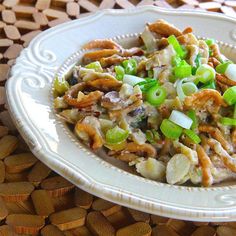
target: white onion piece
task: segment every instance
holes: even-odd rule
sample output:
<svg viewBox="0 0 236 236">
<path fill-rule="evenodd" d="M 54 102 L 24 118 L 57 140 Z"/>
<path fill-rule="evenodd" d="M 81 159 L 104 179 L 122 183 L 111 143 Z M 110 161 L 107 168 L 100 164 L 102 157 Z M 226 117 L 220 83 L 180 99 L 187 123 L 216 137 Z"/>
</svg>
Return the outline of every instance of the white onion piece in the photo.
<svg viewBox="0 0 236 236">
<path fill-rule="evenodd" d="M 125 74 L 123 78 L 123 83 L 124 83 L 128 84 L 132 86 L 136 85 L 136 84 L 147 80 L 144 79 L 136 76 L 130 75 Z"/>
<path fill-rule="evenodd" d="M 169 120 L 185 129 L 190 129 L 191 126 L 193 122 L 193 120 L 183 113 L 176 110 L 173 110 L 169 118 Z"/>
<path fill-rule="evenodd" d="M 188 82 L 183 84 L 183 82 L 187 81 L 187 78 L 185 78 L 181 80 L 177 80 L 175 83 L 177 94 L 181 102 L 182 101 L 186 98 L 185 97 L 190 95 L 198 91 L 198 89 L 196 85 L 192 82 Z M 186 95 L 185 93 L 186 91 L 187 93 Z M 184 91 L 185 89 L 185 92 Z"/>
<path fill-rule="evenodd" d="M 147 52 L 151 52 L 155 51 L 155 50 L 157 47 L 156 40 L 152 33 L 151 32 L 148 28 L 149 27 L 145 27 L 145 29 L 143 33 L 142 32 L 141 37 L 143 41 L 145 46 L 146 46 Z"/>
<path fill-rule="evenodd" d="M 182 85 L 182 89 L 185 95 L 188 96 L 189 96 L 194 93 L 198 91 L 198 89 L 196 85 L 192 82 L 188 82 L 183 84 Z"/>
<path fill-rule="evenodd" d="M 225 72 L 225 74 L 227 77 L 228 78 L 231 80 L 236 82 L 236 64 L 229 64 Z"/>
<path fill-rule="evenodd" d="M 180 100 L 181 101 L 183 101 L 184 100 L 186 96 L 183 91 L 182 87 L 183 79 L 181 80 L 177 80 L 175 84 L 176 86 L 177 93 Z"/>
</svg>

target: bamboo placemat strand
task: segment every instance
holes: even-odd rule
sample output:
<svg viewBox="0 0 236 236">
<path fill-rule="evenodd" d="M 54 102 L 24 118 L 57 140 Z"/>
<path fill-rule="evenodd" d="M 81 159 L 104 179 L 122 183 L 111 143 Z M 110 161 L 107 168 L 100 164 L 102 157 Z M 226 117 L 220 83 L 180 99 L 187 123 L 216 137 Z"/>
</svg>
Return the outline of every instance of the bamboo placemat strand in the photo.
<svg viewBox="0 0 236 236">
<path fill-rule="evenodd" d="M 215 235 L 222 236 L 236 235 L 236 222 L 228 223 L 213 223 L 189 222 L 156 216 L 122 207 L 95 197 L 79 189 L 52 171 L 34 157 L 17 132 L 10 119 L 5 102 L 5 91 L 4 86 L 8 76 L 10 68 L 22 49 L 27 46 L 31 39 L 44 30 L 64 22 L 78 18 L 101 9 L 110 8 L 120 9 L 144 5 L 153 5 L 167 8 L 190 9 L 198 9 L 219 12 L 236 17 L 236 1 L 223 0 L 207 1 L 185 0 L 169 0 L 163 1 L 144 0 L 140 1 L 136 0 L 105 0 L 101 1 L 95 0 L 90 1 L 84 0 L 0 0 L 0 10 L 1 14 L 0 25 L 0 153 L 0 235 L 27 235 L 36 234 L 46 236 L 74 235 L 79 236 L 99 235 L 138 236 L 211 236 Z"/>
</svg>

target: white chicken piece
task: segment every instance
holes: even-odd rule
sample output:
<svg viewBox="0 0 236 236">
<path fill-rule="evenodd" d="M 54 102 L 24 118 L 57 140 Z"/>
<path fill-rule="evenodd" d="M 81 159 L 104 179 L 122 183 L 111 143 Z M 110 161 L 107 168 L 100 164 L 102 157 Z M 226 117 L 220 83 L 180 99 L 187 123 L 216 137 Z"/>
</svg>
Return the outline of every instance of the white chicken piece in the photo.
<svg viewBox="0 0 236 236">
<path fill-rule="evenodd" d="M 229 170 L 230 169 L 224 168 L 212 168 L 212 170 L 211 170 L 214 182 L 215 183 L 219 183 L 225 181 L 225 180 L 234 179 L 236 178 L 236 174 Z"/>
<path fill-rule="evenodd" d="M 205 41 L 203 40 L 199 40 L 199 52 L 201 56 L 201 63 L 203 64 L 207 64 L 209 59 L 209 48 Z"/>
<path fill-rule="evenodd" d="M 60 118 L 61 118 L 67 122 L 73 124 L 77 123 L 76 122 L 84 117 L 81 113 L 79 113 L 78 109 L 67 109 L 63 110 L 63 111 L 59 113 Z"/>
<path fill-rule="evenodd" d="M 189 45 L 186 47 L 189 51 L 189 55 L 190 53 L 189 58 L 189 64 L 194 67 L 196 66 L 196 62 L 195 61 L 199 52 L 199 47 L 196 45 Z"/>
<path fill-rule="evenodd" d="M 137 129 L 133 131 L 131 135 L 133 141 L 138 144 L 141 145 L 145 143 L 146 141 L 146 135 L 139 129 Z"/>
<path fill-rule="evenodd" d="M 87 116 L 83 119 L 82 123 L 85 124 L 87 124 L 93 127 L 102 138 L 101 126 L 99 121 L 98 118 L 91 116 Z M 82 131 L 76 131 L 77 136 L 86 142 L 88 142 L 90 139 L 89 135 L 86 132 Z"/>
<path fill-rule="evenodd" d="M 176 55 L 176 53 L 171 44 L 164 49 L 156 52 L 151 58 L 147 60 L 146 65 L 146 70 L 150 70 L 152 68 L 161 66 L 170 65 L 171 63 L 172 57 Z"/>
<path fill-rule="evenodd" d="M 149 158 L 146 160 L 142 160 L 138 163 L 136 164 L 136 168 L 137 172 L 141 174 L 143 177 L 154 180 L 161 181 L 162 181 L 165 175 L 166 168 L 164 164 L 160 161 L 157 160 L 153 158 Z"/>
<path fill-rule="evenodd" d="M 133 86 L 130 85 L 126 83 L 122 84 L 122 85 L 119 92 L 119 96 L 120 98 L 125 100 L 126 99 L 130 97 L 133 93 Z"/>
<path fill-rule="evenodd" d="M 145 27 L 145 29 L 143 33 L 141 35 L 141 39 L 143 40 L 145 47 L 146 45 L 147 52 L 152 52 L 156 50 L 157 48 L 156 40 L 152 33 L 151 32 L 148 28 L 149 27 Z"/>
<path fill-rule="evenodd" d="M 188 174 L 190 169 L 191 163 L 188 157 L 182 154 L 175 154 L 170 160 L 167 164 L 166 173 L 166 178 L 168 183 L 171 184 L 175 184 L 179 182 L 181 183 L 183 179 L 185 179 Z"/>
</svg>

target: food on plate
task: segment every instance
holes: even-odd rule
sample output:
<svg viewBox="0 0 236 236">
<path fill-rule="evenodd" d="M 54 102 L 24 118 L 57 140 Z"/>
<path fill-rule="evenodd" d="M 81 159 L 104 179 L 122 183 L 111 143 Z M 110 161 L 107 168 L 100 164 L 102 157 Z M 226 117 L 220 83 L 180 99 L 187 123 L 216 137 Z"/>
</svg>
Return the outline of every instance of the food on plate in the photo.
<svg viewBox="0 0 236 236">
<path fill-rule="evenodd" d="M 147 25 L 139 38 L 139 45 L 128 49 L 110 39 L 96 39 L 84 45 L 85 51 L 82 58 L 82 62 L 74 66 L 72 70 L 63 78 L 56 77 L 54 81 L 54 105 L 60 118 L 66 121 L 72 128 L 79 139 L 94 151 L 103 148 L 109 156 L 125 162 L 143 177 L 157 181 L 178 185 L 186 184 L 208 186 L 236 177 L 236 65 L 223 55 L 217 42 L 213 39 L 199 39 L 193 33 L 191 27 L 181 30 L 162 19 L 155 22 Z"/>
</svg>

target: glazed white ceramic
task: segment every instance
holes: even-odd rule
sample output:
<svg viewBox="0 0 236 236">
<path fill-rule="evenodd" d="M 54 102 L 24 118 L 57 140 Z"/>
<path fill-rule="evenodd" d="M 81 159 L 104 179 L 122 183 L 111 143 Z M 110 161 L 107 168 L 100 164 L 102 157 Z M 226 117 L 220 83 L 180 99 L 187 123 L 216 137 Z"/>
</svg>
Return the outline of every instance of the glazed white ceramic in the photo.
<svg viewBox="0 0 236 236">
<path fill-rule="evenodd" d="M 42 33 L 33 40 L 27 49 L 23 50 L 11 72 L 11 76 L 7 83 L 7 98 L 12 117 L 21 134 L 37 157 L 51 168 L 84 190 L 103 198 L 119 204 L 151 213 L 179 219 L 202 221 L 236 221 L 236 185 L 229 182 L 227 186 L 207 188 L 173 186 L 148 180 L 125 171 L 123 166 L 117 167 L 115 160 L 103 159 L 93 153 L 79 142 L 73 134 L 67 127 L 55 114 L 52 104 L 51 84 L 57 70 L 60 75 L 67 71 L 69 66 L 79 58 L 80 52 L 76 53 L 82 45 L 90 40 L 100 38 L 110 38 L 120 35 L 131 34 L 131 38 L 142 31 L 146 22 L 152 22 L 160 18 L 165 19 L 181 28 L 192 26 L 198 36 L 212 37 L 230 44 L 236 44 L 236 20 L 232 18 L 221 15 L 205 13 L 194 13 L 187 11 L 162 10 L 148 6 L 126 10 L 105 10 L 85 18 L 60 25 Z M 236 60 L 235 48 L 224 45 L 227 55 L 232 59 Z M 128 36 L 122 36 L 115 39 L 120 40 Z M 64 65 L 63 63 L 70 56 Z"/>
</svg>

